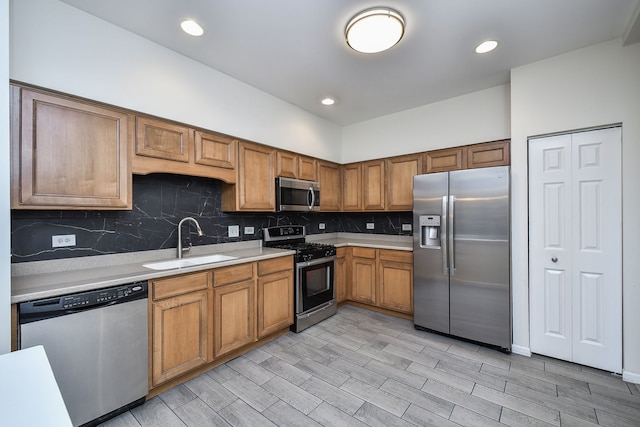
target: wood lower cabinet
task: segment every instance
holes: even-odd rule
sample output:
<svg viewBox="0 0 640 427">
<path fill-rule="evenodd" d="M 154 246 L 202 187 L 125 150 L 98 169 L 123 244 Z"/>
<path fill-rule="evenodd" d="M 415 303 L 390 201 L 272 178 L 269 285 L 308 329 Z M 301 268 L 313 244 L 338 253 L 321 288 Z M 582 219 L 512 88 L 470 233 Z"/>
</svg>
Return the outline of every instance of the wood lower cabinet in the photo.
<svg viewBox="0 0 640 427">
<path fill-rule="evenodd" d="M 348 249 L 344 247 L 337 248 L 335 268 L 335 280 L 336 298 L 338 303 L 346 301 L 349 297 L 349 282 L 350 284 L 349 274 L 351 270 L 350 265 L 350 258 Z"/>
<path fill-rule="evenodd" d="M 123 210 L 132 208 L 129 145 L 133 137 L 133 116 L 124 111 L 68 96 L 11 85 L 11 208 L 16 209 L 78 209 Z"/>
<path fill-rule="evenodd" d="M 358 302 L 372 305 L 376 305 L 376 249 L 355 247 L 352 250 L 352 262 L 351 268 L 352 272 L 351 291 L 351 299 Z"/>
<path fill-rule="evenodd" d="M 258 291 L 257 320 L 257 334 L 259 339 L 294 324 L 294 275 L 293 270 L 294 262 L 292 256 L 258 262 Z"/>
<path fill-rule="evenodd" d="M 210 290 L 208 290 L 211 275 L 207 272 L 185 275 L 151 281 L 151 365 L 150 386 L 153 387 L 209 362 L 212 357 L 209 347 L 210 325 L 209 321 L 210 311 Z"/>
<path fill-rule="evenodd" d="M 320 184 L 321 195 L 320 206 L 321 211 L 331 211 L 335 212 L 341 210 L 341 202 L 342 198 L 341 187 L 341 167 L 337 164 L 324 161 L 318 161 L 317 172 L 318 170 L 318 180 Z"/>
<path fill-rule="evenodd" d="M 413 254 L 410 252 L 383 250 L 379 250 L 378 258 L 379 258 L 377 277 L 377 305 L 384 308 L 409 314 L 413 314 Z"/>
<path fill-rule="evenodd" d="M 386 190 L 386 210 L 411 211 L 413 208 L 413 177 L 422 173 L 422 155 L 410 155 L 391 158 L 386 160 L 386 177 L 387 181 Z"/>
<path fill-rule="evenodd" d="M 255 279 L 243 282 L 214 288 L 213 293 L 213 315 L 214 343 L 213 350 L 215 358 L 256 341 L 256 319 L 255 315 L 256 301 L 256 286 Z"/>
<path fill-rule="evenodd" d="M 235 185 L 224 185 L 222 196 L 222 211 L 275 211 L 275 170 L 276 150 L 270 147 L 252 143 L 240 141 L 238 147 L 239 159 L 237 180 Z"/>
</svg>

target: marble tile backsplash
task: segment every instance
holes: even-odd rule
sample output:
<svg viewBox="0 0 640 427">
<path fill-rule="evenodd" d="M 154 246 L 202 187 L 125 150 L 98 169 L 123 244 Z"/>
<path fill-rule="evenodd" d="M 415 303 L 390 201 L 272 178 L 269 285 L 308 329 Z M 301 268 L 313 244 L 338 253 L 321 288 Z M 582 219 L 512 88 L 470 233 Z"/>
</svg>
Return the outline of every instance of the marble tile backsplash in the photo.
<svg viewBox="0 0 640 427">
<path fill-rule="evenodd" d="M 189 238 L 193 245 L 211 244 L 261 239 L 261 229 L 267 226 L 297 224 L 306 225 L 308 234 L 343 232 L 351 232 L 396 235 L 411 235 L 402 231 L 402 223 L 411 223 L 413 215 L 409 212 L 387 213 L 228 213 L 221 212 L 221 182 L 211 179 L 165 174 L 153 174 L 145 176 L 133 175 L 133 209 L 129 211 L 43 211 L 12 210 L 12 263 L 173 248 L 177 246 L 177 224 L 184 217 L 191 216 L 197 219 L 205 235 L 199 238 L 193 226 L 184 225 L 183 236 L 186 245 Z M 76 234 L 76 243 L 74 247 L 52 248 L 52 235 Z M 240 225 L 240 237 L 229 238 L 228 225 Z M 244 234 L 244 227 L 254 227 L 254 235 Z M 365 229 L 368 222 L 376 225 L 373 230 Z M 325 230 L 318 229 L 321 223 L 325 224 Z"/>
</svg>

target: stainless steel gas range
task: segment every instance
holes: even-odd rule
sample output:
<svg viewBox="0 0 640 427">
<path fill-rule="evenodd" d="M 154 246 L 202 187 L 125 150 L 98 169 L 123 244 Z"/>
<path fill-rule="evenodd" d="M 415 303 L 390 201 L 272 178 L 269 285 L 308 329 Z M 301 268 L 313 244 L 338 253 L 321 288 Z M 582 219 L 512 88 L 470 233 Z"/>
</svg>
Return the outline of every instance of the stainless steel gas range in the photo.
<svg viewBox="0 0 640 427">
<path fill-rule="evenodd" d="M 336 248 L 332 245 L 306 242 L 306 231 L 304 226 L 292 225 L 263 228 L 263 241 L 265 246 L 292 250 L 296 250 L 295 259 L 295 321 L 290 330 L 299 332 L 335 314 L 337 310 L 336 297 L 334 284 L 335 280 L 335 270 Z"/>
</svg>

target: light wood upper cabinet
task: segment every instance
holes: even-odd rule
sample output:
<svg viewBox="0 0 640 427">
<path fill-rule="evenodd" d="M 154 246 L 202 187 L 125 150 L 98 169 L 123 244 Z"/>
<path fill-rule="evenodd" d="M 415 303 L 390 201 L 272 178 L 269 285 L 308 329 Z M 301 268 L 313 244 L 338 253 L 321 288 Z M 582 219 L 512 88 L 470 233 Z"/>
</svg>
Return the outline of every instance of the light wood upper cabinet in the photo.
<svg viewBox="0 0 640 427">
<path fill-rule="evenodd" d="M 133 118 L 125 112 L 70 97 L 15 86 L 11 86 L 11 207 L 15 209 L 132 209 L 131 178 L 129 156 L 129 144 L 133 137 Z"/>
<path fill-rule="evenodd" d="M 213 132 L 206 132 L 193 129 L 185 125 L 161 119 L 138 115 L 136 119 L 136 135 L 132 159 L 132 172 L 143 175 L 155 172 L 207 177 L 218 179 L 230 183 L 234 183 L 236 178 L 237 150 L 237 139 L 229 136 Z"/>
<path fill-rule="evenodd" d="M 298 178 L 298 166 L 299 156 L 295 154 L 290 152 L 282 151 L 278 150 L 276 153 L 276 177 L 285 177 L 294 179 Z"/>
<path fill-rule="evenodd" d="M 376 160 L 363 163 L 362 166 L 362 172 L 363 176 L 362 180 L 363 184 L 363 188 L 362 192 L 363 196 L 363 210 L 385 210 L 385 184 L 386 180 L 385 169 L 385 160 Z"/>
<path fill-rule="evenodd" d="M 223 185 L 222 206 L 223 211 L 275 211 L 275 170 L 276 150 L 270 147 L 243 141 L 238 143 L 239 159 L 237 181 L 235 185 Z"/>
<path fill-rule="evenodd" d="M 309 157 L 300 155 L 298 158 L 298 178 L 303 180 L 316 181 L 318 180 L 317 174 L 318 162 L 316 159 Z"/>
<path fill-rule="evenodd" d="M 235 170 L 237 166 L 237 148 L 238 140 L 230 136 L 196 130 L 194 133 L 194 139 L 195 157 L 194 161 L 196 164 L 210 166 L 224 169 Z"/>
<path fill-rule="evenodd" d="M 462 148 L 453 148 L 441 150 L 431 151 L 424 154 L 424 160 L 423 165 L 424 173 L 431 173 L 455 170 L 464 169 L 466 165 L 466 150 Z"/>
<path fill-rule="evenodd" d="M 467 147 L 467 169 L 498 166 L 505 166 L 510 165 L 510 140 L 504 140 L 502 141 L 498 141 L 474 145 Z"/>
<path fill-rule="evenodd" d="M 422 155 L 413 155 L 390 158 L 386 160 L 387 187 L 386 188 L 386 209 L 390 210 L 409 211 L 413 209 L 413 177 L 422 173 Z"/>
<path fill-rule="evenodd" d="M 324 161 L 318 161 L 317 171 L 318 169 L 318 180 L 320 184 L 321 197 L 320 204 L 320 211 L 331 211 L 335 212 L 341 210 L 341 170 L 340 165 Z"/>
<path fill-rule="evenodd" d="M 150 383 L 151 387 L 156 386 L 206 363 L 212 359 L 213 355 L 209 350 L 210 328 L 209 318 L 210 314 L 210 272 L 205 272 L 195 273 L 154 280 L 150 282 L 151 298 L 151 368 Z"/>
<path fill-rule="evenodd" d="M 294 275 L 293 270 L 294 262 L 291 256 L 258 262 L 258 299 L 257 314 L 258 318 L 257 333 L 260 338 L 290 326 L 294 320 Z"/>
<path fill-rule="evenodd" d="M 358 211 L 362 210 L 362 163 L 354 163 L 352 164 L 344 165 L 342 169 L 342 209 L 345 211 Z"/>
</svg>

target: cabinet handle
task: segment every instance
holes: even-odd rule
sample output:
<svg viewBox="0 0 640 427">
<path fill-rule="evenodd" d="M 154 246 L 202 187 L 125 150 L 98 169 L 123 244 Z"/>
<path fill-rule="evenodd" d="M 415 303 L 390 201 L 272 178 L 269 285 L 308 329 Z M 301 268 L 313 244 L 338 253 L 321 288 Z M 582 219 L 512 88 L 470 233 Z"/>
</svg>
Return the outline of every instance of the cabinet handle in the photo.
<svg viewBox="0 0 640 427">
<path fill-rule="evenodd" d="M 552 257 L 551 260 L 554 264 L 555 263 L 558 261 L 558 258 L 556 257 Z"/>
</svg>

